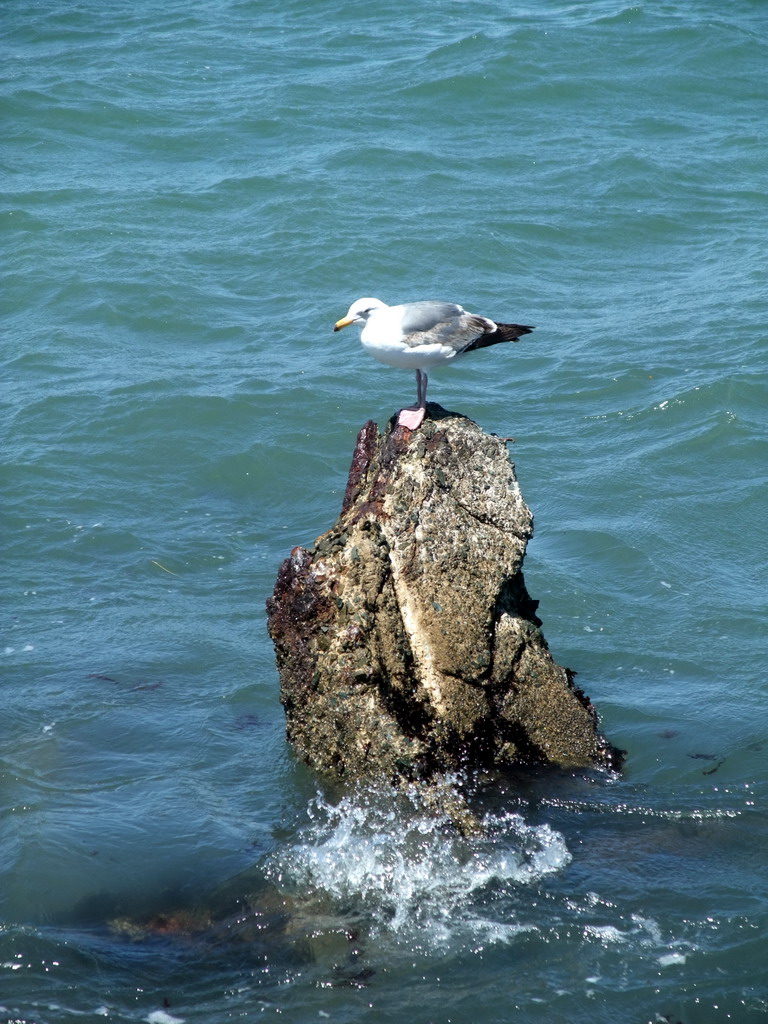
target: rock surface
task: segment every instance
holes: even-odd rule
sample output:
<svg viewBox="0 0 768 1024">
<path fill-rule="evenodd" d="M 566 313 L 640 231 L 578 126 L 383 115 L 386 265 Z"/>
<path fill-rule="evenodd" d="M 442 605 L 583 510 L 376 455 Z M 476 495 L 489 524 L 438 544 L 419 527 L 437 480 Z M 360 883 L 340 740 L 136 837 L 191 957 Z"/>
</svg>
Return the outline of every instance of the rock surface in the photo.
<svg viewBox="0 0 768 1024">
<path fill-rule="evenodd" d="M 563 767 L 616 766 L 618 752 L 599 734 L 595 709 L 572 682 L 572 673 L 553 662 L 520 569 L 533 525 L 502 440 L 484 433 L 474 422 L 430 404 L 422 429 L 412 432 L 391 422 L 382 436 L 370 421 L 358 435 L 341 516 L 310 550 L 296 547 L 280 568 L 274 594 L 267 602 L 269 630 L 275 645 L 288 737 L 306 763 L 337 778 L 360 780 L 432 779 L 456 769 L 502 769 L 525 764 L 548 764 Z"/>
</svg>

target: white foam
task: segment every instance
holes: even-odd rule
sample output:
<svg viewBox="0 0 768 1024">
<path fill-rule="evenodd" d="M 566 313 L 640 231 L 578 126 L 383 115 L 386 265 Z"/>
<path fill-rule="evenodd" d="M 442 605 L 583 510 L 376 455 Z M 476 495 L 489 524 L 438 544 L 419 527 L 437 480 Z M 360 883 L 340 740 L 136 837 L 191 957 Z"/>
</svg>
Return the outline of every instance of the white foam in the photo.
<svg viewBox="0 0 768 1024">
<path fill-rule="evenodd" d="M 362 907 L 375 930 L 405 938 L 418 934 L 418 943 L 433 948 L 454 943 L 459 929 L 472 944 L 508 941 L 525 928 L 505 916 L 501 923 L 480 916 L 472 905 L 482 895 L 491 894 L 493 902 L 516 888 L 560 870 L 572 860 L 562 836 L 547 825 L 528 826 L 519 814 L 488 815 L 484 821 L 485 836 L 460 837 L 444 817 L 438 817 L 421 807 L 417 796 L 398 797 L 370 794 L 354 799 L 347 797 L 334 806 L 318 796 L 311 805 L 312 822 L 301 831 L 297 841 L 273 855 L 266 872 L 279 885 L 297 892 L 326 895 L 339 906 Z"/>
<path fill-rule="evenodd" d="M 589 925 L 584 928 L 584 933 L 585 937 L 595 939 L 604 943 L 622 943 L 627 941 L 627 934 L 616 927 L 612 925 Z"/>
<path fill-rule="evenodd" d="M 610 924 L 602 925 L 586 925 L 583 930 L 584 939 L 598 941 L 606 945 L 626 943 L 631 943 L 636 946 L 656 946 L 662 943 L 661 931 L 657 922 L 653 919 L 631 913 L 630 917 L 631 927 L 623 928 Z"/>
<path fill-rule="evenodd" d="M 687 959 L 687 955 L 677 952 L 673 952 L 668 954 L 657 957 L 658 963 L 662 966 L 669 966 L 677 964 L 684 964 Z"/>
<path fill-rule="evenodd" d="M 183 1024 L 185 1018 L 179 1018 L 167 1013 L 163 1010 L 158 1010 L 150 1013 L 145 1019 L 149 1024 Z"/>
</svg>

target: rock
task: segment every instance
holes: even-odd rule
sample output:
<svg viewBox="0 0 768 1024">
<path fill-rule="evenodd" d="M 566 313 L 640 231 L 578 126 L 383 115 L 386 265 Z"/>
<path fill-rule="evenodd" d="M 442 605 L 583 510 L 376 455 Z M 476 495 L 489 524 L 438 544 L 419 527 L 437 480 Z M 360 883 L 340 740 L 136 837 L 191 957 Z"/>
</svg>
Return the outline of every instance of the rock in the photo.
<svg viewBox="0 0 768 1024">
<path fill-rule="evenodd" d="M 572 673 L 553 662 L 521 572 L 526 546 L 533 530 L 531 513 L 523 500 L 504 442 L 465 418 L 431 403 L 422 429 L 412 432 L 391 422 L 382 436 L 370 421 L 358 436 L 340 518 L 309 550 L 297 546 L 281 566 L 273 595 L 267 602 L 269 631 L 275 645 L 288 737 L 306 763 L 337 778 L 357 780 L 433 780 L 460 769 L 503 769 L 524 764 L 547 764 L 566 768 L 617 767 L 619 754 L 598 731 L 597 716 L 588 698 L 573 685 Z"/>
</svg>

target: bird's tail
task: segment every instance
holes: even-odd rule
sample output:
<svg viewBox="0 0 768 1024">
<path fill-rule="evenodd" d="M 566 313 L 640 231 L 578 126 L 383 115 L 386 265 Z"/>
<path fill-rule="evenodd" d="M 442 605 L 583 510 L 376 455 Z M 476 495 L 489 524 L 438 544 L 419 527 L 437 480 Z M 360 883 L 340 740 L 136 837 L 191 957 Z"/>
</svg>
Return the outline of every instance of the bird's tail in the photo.
<svg viewBox="0 0 768 1024">
<path fill-rule="evenodd" d="M 535 327 L 515 324 L 502 324 L 498 323 L 496 332 L 491 335 L 496 341 L 495 335 L 502 335 L 497 340 L 513 342 L 518 341 L 520 337 L 533 331 Z"/>
<path fill-rule="evenodd" d="M 508 324 L 496 323 L 496 330 L 482 335 L 465 348 L 464 351 L 469 351 L 489 346 L 503 342 L 514 342 L 518 341 L 520 337 L 533 331 L 535 327 L 516 324 Z"/>
</svg>

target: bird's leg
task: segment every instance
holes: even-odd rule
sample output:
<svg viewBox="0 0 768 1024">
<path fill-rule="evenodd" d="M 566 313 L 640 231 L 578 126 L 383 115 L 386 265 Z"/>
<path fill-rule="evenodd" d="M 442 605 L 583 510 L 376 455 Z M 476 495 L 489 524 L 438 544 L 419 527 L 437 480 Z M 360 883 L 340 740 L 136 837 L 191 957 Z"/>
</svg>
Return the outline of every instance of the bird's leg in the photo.
<svg viewBox="0 0 768 1024">
<path fill-rule="evenodd" d="M 426 410 L 426 395 L 428 379 L 426 373 L 419 369 L 416 370 L 417 392 L 417 405 L 413 407 L 409 407 L 400 411 L 397 422 L 401 425 L 413 430 L 418 428 L 423 421 Z"/>
<path fill-rule="evenodd" d="M 418 402 L 420 408 L 426 409 L 426 397 L 428 381 L 428 377 L 426 371 L 420 371 L 420 377 L 417 376 Z"/>
</svg>

